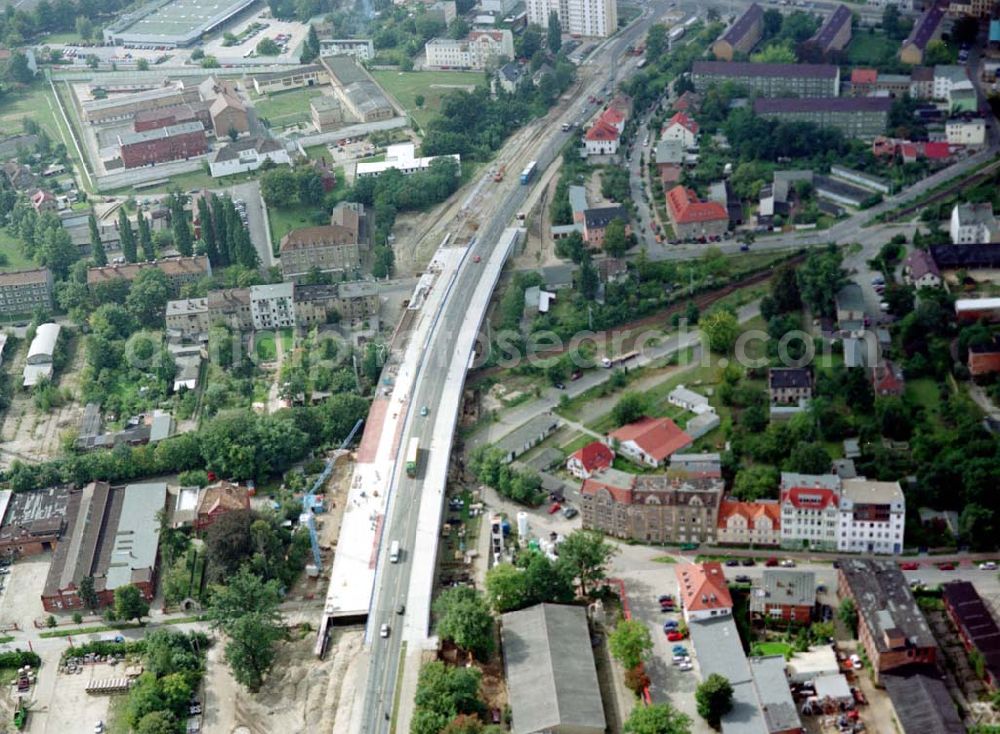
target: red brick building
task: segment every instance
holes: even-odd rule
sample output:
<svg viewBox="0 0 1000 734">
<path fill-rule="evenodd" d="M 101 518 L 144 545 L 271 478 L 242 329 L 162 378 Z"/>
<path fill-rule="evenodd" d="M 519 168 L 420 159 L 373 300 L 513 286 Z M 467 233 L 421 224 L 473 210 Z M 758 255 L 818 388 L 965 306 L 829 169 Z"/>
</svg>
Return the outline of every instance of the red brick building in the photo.
<svg viewBox="0 0 1000 734">
<path fill-rule="evenodd" d="M 983 657 L 983 680 L 990 689 L 995 691 L 1000 683 L 1000 630 L 988 606 L 983 600 L 973 584 L 967 581 L 951 581 L 942 586 L 942 596 L 945 608 L 956 628 L 967 652 L 977 651 Z"/>
<path fill-rule="evenodd" d="M 206 129 L 211 129 L 212 119 L 208 104 L 202 102 L 198 103 L 189 103 L 156 109 L 144 110 L 136 113 L 133 119 L 133 128 L 135 132 L 140 132 L 167 127 L 189 122 L 201 122 Z"/>
<path fill-rule="evenodd" d="M 969 346 L 968 365 L 970 374 L 973 378 L 1000 372 L 1000 338 L 995 338 L 991 343 Z"/>
<path fill-rule="evenodd" d="M 750 610 L 752 619 L 759 621 L 793 623 L 806 626 L 811 623 L 816 602 L 815 575 L 810 571 L 775 569 L 765 569 L 761 579 L 755 581 L 750 594 Z"/>
<path fill-rule="evenodd" d="M 125 168 L 133 168 L 176 160 L 181 160 L 204 154 L 209 150 L 204 126 L 199 120 L 119 136 L 120 155 Z"/>
<path fill-rule="evenodd" d="M 235 485 L 228 482 L 220 482 L 202 490 L 198 503 L 194 524 L 194 528 L 198 533 L 207 530 L 220 517 L 232 511 L 250 509 L 250 496 L 247 488 Z"/>
</svg>

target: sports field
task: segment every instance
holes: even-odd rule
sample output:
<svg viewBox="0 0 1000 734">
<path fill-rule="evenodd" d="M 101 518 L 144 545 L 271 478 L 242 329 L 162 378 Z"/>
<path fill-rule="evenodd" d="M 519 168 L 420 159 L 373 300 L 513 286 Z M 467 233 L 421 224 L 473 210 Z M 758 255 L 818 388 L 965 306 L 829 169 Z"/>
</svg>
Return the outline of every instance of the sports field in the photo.
<svg viewBox="0 0 1000 734">
<path fill-rule="evenodd" d="M 440 110 L 441 100 L 446 94 L 458 90 L 471 91 L 478 84 L 482 84 L 484 78 L 482 72 L 437 71 L 403 72 L 384 70 L 376 70 L 371 73 L 381 87 L 397 100 L 412 117 L 416 123 L 423 129 Z M 420 107 L 416 104 L 418 95 L 423 98 Z"/>
</svg>

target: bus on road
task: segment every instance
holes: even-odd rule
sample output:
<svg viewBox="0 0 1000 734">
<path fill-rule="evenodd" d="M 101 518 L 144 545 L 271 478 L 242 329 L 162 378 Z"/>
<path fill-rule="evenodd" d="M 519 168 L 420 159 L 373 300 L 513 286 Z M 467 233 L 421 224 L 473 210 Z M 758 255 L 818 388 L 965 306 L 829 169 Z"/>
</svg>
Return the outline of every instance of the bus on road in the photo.
<svg viewBox="0 0 1000 734">
<path fill-rule="evenodd" d="M 419 437 L 412 437 L 409 442 L 406 457 L 406 462 L 405 467 L 407 475 L 412 478 L 416 477 L 419 455 Z"/>
<path fill-rule="evenodd" d="M 531 161 L 523 170 L 520 177 L 520 182 L 523 186 L 527 184 L 532 180 L 537 168 L 537 161 Z"/>
</svg>

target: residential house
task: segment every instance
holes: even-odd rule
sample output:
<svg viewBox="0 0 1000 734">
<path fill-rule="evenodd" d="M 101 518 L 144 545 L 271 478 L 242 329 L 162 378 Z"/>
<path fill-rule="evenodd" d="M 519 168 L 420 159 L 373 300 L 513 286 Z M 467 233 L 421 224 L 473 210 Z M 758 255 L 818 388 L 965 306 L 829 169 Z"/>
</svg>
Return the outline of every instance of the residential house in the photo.
<svg viewBox="0 0 1000 734">
<path fill-rule="evenodd" d="M 51 193 L 45 190 L 39 189 L 32 194 L 30 199 L 32 207 L 36 213 L 41 214 L 47 212 L 55 212 L 59 207 L 56 197 Z"/>
<path fill-rule="evenodd" d="M 840 4 L 824 21 L 817 31 L 807 42 L 818 50 L 824 57 L 832 52 L 843 51 L 850 42 L 852 37 L 851 29 L 853 16 L 851 11 L 845 4 Z"/>
<path fill-rule="evenodd" d="M 165 274 L 175 297 L 183 285 L 195 282 L 212 274 L 209 259 L 202 254 L 189 257 L 175 257 L 146 262 L 107 265 L 87 268 L 87 286 L 92 289 L 100 284 L 117 279 L 132 281 L 143 268 L 157 268 Z"/>
<path fill-rule="evenodd" d="M 253 327 L 249 288 L 236 288 L 209 291 L 207 298 L 210 324 L 221 324 L 236 332 L 250 331 Z"/>
<path fill-rule="evenodd" d="M 610 433 L 608 438 L 611 445 L 622 455 L 637 463 L 654 467 L 661 467 L 670 455 L 690 446 L 693 440 L 669 418 L 657 418 L 643 417 Z"/>
<path fill-rule="evenodd" d="M 211 177 L 221 177 L 256 170 L 262 166 L 265 161 L 270 161 L 277 165 L 291 165 L 291 159 L 287 151 L 282 144 L 272 138 L 248 137 L 226 145 L 217 152 L 213 160 L 209 164 Z"/>
<path fill-rule="evenodd" d="M 585 151 L 587 156 L 598 155 L 614 155 L 618 152 L 620 131 L 617 127 L 602 116 L 587 130 L 584 136 Z"/>
<path fill-rule="evenodd" d="M 692 66 L 691 79 L 698 94 L 712 86 L 730 82 L 746 89 L 753 94 L 765 97 L 835 97 L 839 95 L 840 71 L 838 66 L 825 64 L 799 64 L 710 61 L 695 61 Z"/>
<path fill-rule="evenodd" d="M 780 492 L 781 514 L 781 544 L 783 548 L 835 551 L 837 547 L 838 509 L 841 480 L 837 475 L 805 475 L 783 472 L 781 476 Z"/>
<path fill-rule="evenodd" d="M 343 55 L 352 57 L 360 61 L 366 61 L 374 58 L 375 54 L 373 39 L 361 39 L 357 38 L 347 39 L 331 39 L 321 38 L 320 43 L 320 55 L 325 56 Z"/>
<path fill-rule="evenodd" d="M 851 557 L 838 559 L 838 597 L 852 599 L 858 614 L 858 637 L 871 664 L 877 681 L 885 671 L 921 664 L 933 665 L 937 661 L 938 646 L 905 578 L 895 561 Z"/>
<path fill-rule="evenodd" d="M 679 563 L 674 566 L 674 573 L 677 581 L 682 610 L 685 622 L 689 623 L 699 620 L 732 615 L 733 603 L 722 566 L 717 560 L 700 563 Z"/>
<path fill-rule="evenodd" d="M 923 288 L 937 288 L 941 286 L 942 282 L 941 272 L 928 251 L 920 249 L 914 249 L 907 257 L 904 262 L 903 276 L 906 283 L 918 289 Z"/>
<path fill-rule="evenodd" d="M 717 526 L 717 542 L 722 545 L 777 546 L 781 543 L 780 526 L 780 506 L 776 500 L 761 500 L 754 502 L 746 502 L 727 497 L 720 504 Z"/>
<path fill-rule="evenodd" d="M 335 224 L 294 229 L 281 238 L 280 251 L 282 274 L 284 280 L 302 281 L 314 269 L 324 273 L 352 273 L 360 268 L 360 250 L 358 242 L 358 232 L 351 228 Z"/>
<path fill-rule="evenodd" d="M 901 369 L 889 360 L 884 360 L 872 368 L 872 382 L 873 390 L 876 396 L 902 396 L 905 390 L 905 380 Z"/>
<path fill-rule="evenodd" d="M 835 296 L 836 316 L 837 322 L 843 330 L 854 330 L 854 325 L 863 323 L 865 316 L 865 309 L 863 291 L 857 283 L 849 282 L 840 289 Z"/>
<path fill-rule="evenodd" d="M 748 54 L 762 38 L 764 9 L 754 1 L 740 16 L 712 45 L 711 50 L 715 57 L 725 61 L 732 62 L 736 54 Z"/>
<path fill-rule="evenodd" d="M 495 30 L 473 30 L 463 39 L 439 38 L 432 39 L 425 44 L 426 64 L 431 68 L 463 69 L 482 70 L 501 57 L 514 58 L 513 34 L 508 28 Z"/>
<path fill-rule="evenodd" d="M 582 482 L 580 508 L 583 526 L 616 537 L 650 543 L 715 543 L 718 511 L 725 484 L 720 477 L 689 475 L 679 470 L 672 475 L 635 475 L 609 468 L 596 471 Z"/>
<path fill-rule="evenodd" d="M 589 208 L 584 211 L 583 236 L 586 243 L 594 248 L 602 248 L 607 227 L 613 220 L 623 222 L 626 236 L 630 233 L 631 229 L 629 225 L 627 211 L 623 205 L 617 205 Z"/>
<path fill-rule="evenodd" d="M 589 479 L 597 470 L 607 468 L 612 465 L 614 457 L 614 451 L 603 442 L 595 440 L 579 449 L 568 457 L 566 465 L 568 471 L 573 475 L 581 479 Z"/>
<path fill-rule="evenodd" d="M 994 214 L 991 201 L 980 203 L 963 203 L 954 205 L 950 219 L 949 231 L 953 245 L 993 243 L 1000 242 L 1000 227 Z"/>
<path fill-rule="evenodd" d="M 797 404 L 812 397 L 813 380 L 810 370 L 806 368 L 769 368 L 768 383 L 770 400 L 771 404 Z"/>
<path fill-rule="evenodd" d="M 847 137 L 871 140 L 885 133 L 893 102 L 890 98 L 876 97 L 845 98 L 832 97 L 817 99 L 794 97 L 762 98 L 753 100 L 753 110 L 756 115 L 769 119 L 790 122 L 810 122 L 822 127 L 830 127 L 840 130 Z"/>
<path fill-rule="evenodd" d="M 982 117 L 974 119 L 958 119 L 948 120 L 945 125 L 946 141 L 951 145 L 980 146 L 986 143 L 986 122 Z"/>
<path fill-rule="evenodd" d="M 1000 631 L 988 604 L 984 601 L 973 583 L 963 580 L 948 582 L 942 585 L 942 598 L 945 609 L 957 630 L 965 648 L 970 655 L 975 651 L 982 659 L 983 679 L 986 685 L 995 692 L 1000 684 Z"/>
<path fill-rule="evenodd" d="M 905 498 L 898 482 L 880 482 L 861 479 L 851 479 L 842 481 L 838 506 L 838 530 L 837 551 L 899 555 L 903 549 L 905 510 Z"/>
<path fill-rule="evenodd" d="M 497 70 L 497 81 L 501 89 L 506 92 L 512 94 L 516 91 L 519 84 L 524 76 L 524 70 L 522 66 L 515 62 L 509 62 Z"/>
<path fill-rule="evenodd" d="M 680 141 L 684 148 L 695 148 L 699 129 L 698 123 L 684 112 L 677 112 L 670 119 L 665 126 L 661 138 L 662 140 L 667 141 L 675 140 Z"/>
<path fill-rule="evenodd" d="M 495 447 L 501 450 L 504 463 L 510 463 L 520 455 L 528 451 L 543 441 L 560 427 L 561 423 L 557 416 L 545 413 L 533 418 L 518 428 L 505 435 L 495 442 Z"/>
<path fill-rule="evenodd" d="M 177 336 L 188 339 L 197 339 L 203 336 L 207 336 L 211 323 L 207 298 L 188 298 L 168 301 L 166 305 L 165 319 L 168 335 Z"/>
<path fill-rule="evenodd" d="M 250 303 L 253 325 L 256 330 L 290 328 L 295 325 L 294 296 L 294 284 L 289 282 L 275 284 L 250 286 Z"/>
<path fill-rule="evenodd" d="M 742 203 L 739 197 L 735 195 L 731 183 L 727 179 L 710 184 L 708 201 L 713 201 L 718 203 L 726 209 L 730 228 L 734 229 L 743 222 Z"/>
<path fill-rule="evenodd" d="M 693 190 L 679 185 L 668 191 L 666 198 L 667 213 L 675 233 L 680 239 L 688 239 L 720 237 L 729 230 L 729 214 L 725 207 L 714 201 L 700 201 Z"/>
<path fill-rule="evenodd" d="M 28 270 L 12 271 L 0 273 L 0 315 L 9 316 L 22 316 L 32 314 L 36 311 L 50 312 L 53 307 L 53 276 L 48 267 Z"/>
<path fill-rule="evenodd" d="M 200 491 L 194 519 L 194 530 L 199 533 L 205 531 L 210 527 L 222 516 L 231 512 L 251 509 L 249 488 L 222 481 L 204 488 Z"/>
<path fill-rule="evenodd" d="M 670 189 L 680 181 L 681 173 L 685 160 L 685 149 L 682 140 L 662 140 L 658 142 L 655 151 L 655 162 L 660 179 L 665 189 Z"/>
<path fill-rule="evenodd" d="M 974 379 L 989 375 L 1000 373 L 1000 337 L 994 337 L 990 342 L 970 345 L 967 362 L 970 374 Z"/>
<path fill-rule="evenodd" d="M 931 41 L 939 39 L 942 31 L 942 22 L 944 18 L 946 7 L 937 2 L 933 2 L 920 16 L 915 23 L 909 35 L 902 45 L 899 54 L 900 59 L 904 64 L 919 65 L 923 63 L 926 50 Z"/>
<path fill-rule="evenodd" d="M 933 85 L 932 90 L 933 98 L 951 103 L 951 91 L 956 88 L 966 88 L 970 83 L 968 72 L 964 65 L 935 65 L 933 69 Z"/>
<path fill-rule="evenodd" d="M 362 281 L 341 282 L 330 285 L 296 285 L 294 291 L 294 305 L 296 322 L 300 325 L 308 327 L 314 324 L 328 323 L 335 315 L 341 324 L 356 327 L 366 322 L 375 323 L 381 306 L 376 282 Z"/>
<path fill-rule="evenodd" d="M 754 580 L 750 593 L 750 608 L 751 618 L 756 621 L 781 622 L 807 625 L 811 623 L 816 605 L 816 589 L 815 574 L 811 571 L 776 569 L 764 569 L 761 579 Z"/>
<path fill-rule="evenodd" d="M 714 409 L 710 406 L 708 398 L 700 394 L 686 388 L 682 385 L 679 385 L 667 395 L 668 403 L 697 414 L 714 411 Z"/>
<path fill-rule="evenodd" d="M 911 81 L 909 93 L 914 99 L 921 100 L 928 100 L 933 98 L 934 78 L 934 71 L 933 67 L 923 66 L 917 66 L 911 70 Z"/>
<path fill-rule="evenodd" d="M 1000 297 L 987 297 L 983 298 L 960 298 L 956 300 L 954 305 L 957 321 L 966 324 L 981 320 L 993 323 L 1000 322 Z"/>
</svg>

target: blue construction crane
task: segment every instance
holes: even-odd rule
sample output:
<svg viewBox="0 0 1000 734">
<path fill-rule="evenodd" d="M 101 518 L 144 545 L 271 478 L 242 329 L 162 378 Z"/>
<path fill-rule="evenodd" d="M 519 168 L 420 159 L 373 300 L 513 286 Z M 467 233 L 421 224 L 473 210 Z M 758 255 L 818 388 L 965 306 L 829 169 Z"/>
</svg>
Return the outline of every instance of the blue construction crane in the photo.
<svg viewBox="0 0 1000 734">
<path fill-rule="evenodd" d="M 322 569 L 322 565 L 315 521 L 315 514 L 318 508 L 322 512 L 322 502 L 318 501 L 315 496 L 317 491 L 325 484 L 332 472 L 334 465 L 334 457 L 326 461 L 324 469 L 307 492 L 303 496 L 303 506 L 299 524 L 305 524 L 309 531 L 311 547 L 314 563 L 318 571 Z M 358 431 L 364 423 L 364 419 L 359 419 L 337 450 L 345 449 L 352 441 Z"/>
</svg>

